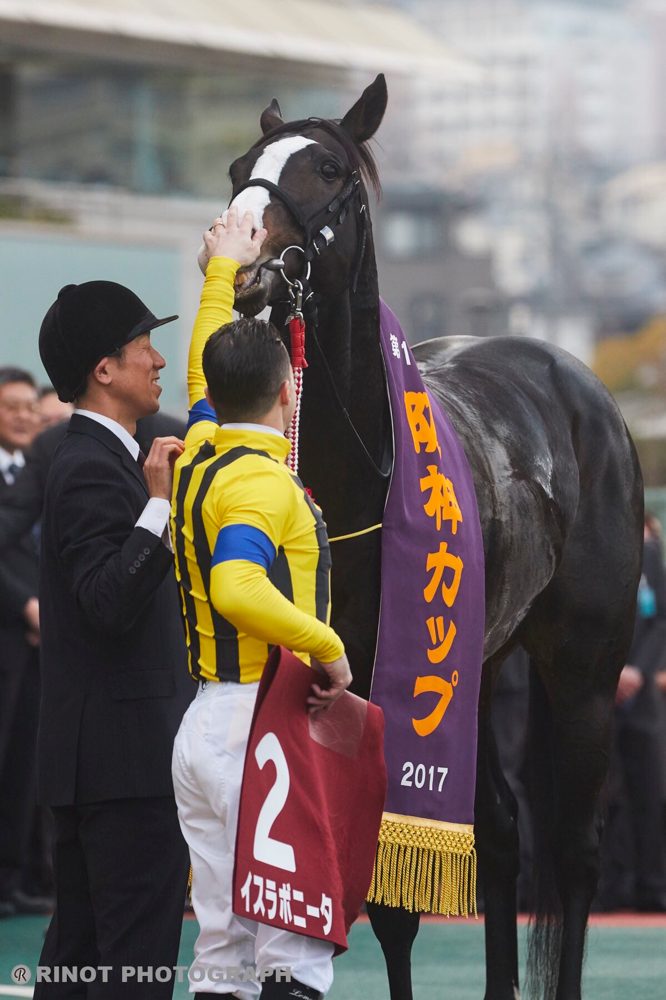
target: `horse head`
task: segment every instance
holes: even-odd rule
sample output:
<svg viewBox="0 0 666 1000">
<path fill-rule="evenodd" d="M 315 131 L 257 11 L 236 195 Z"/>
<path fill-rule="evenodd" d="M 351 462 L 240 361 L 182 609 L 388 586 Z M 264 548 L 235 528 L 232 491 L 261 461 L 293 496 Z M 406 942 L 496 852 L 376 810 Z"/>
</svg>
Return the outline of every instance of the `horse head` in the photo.
<svg viewBox="0 0 666 1000">
<path fill-rule="evenodd" d="M 235 288 L 235 308 L 245 316 L 253 316 L 285 296 L 285 284 L 280 270 L 289 281 L 303 278 L 311 268 L 311 287 L 324 299 L 334 298 L 351 285 L 364 248 L 363 227 L 369 226 L 365 182 L 379 192 L 377 168 L 368 144 L 381 122 L 388 102 L 384 75 L 379 75 L 340 121 L 314 118 L 284 123 L 276 100 L 262 113 L 260 122 L 263 135 L 248 152 L 234 161 L 229 172 L 233 188 L 232 203 L 241 213 L 253 211 L 255 228 L 266 227 L 268 234 L 258 261 L 238 271 Z"/>
</svg>

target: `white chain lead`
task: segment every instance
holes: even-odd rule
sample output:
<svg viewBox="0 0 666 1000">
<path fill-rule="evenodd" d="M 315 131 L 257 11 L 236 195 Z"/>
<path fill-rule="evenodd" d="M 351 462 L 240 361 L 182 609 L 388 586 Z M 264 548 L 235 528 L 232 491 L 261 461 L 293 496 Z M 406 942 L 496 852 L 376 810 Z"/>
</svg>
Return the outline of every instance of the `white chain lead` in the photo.
<svg viewBox="0 0 666 1000">
<path fill-rule="evenodd" d="M 297 474 L 299 461 L 299 437 L 300 419 L 301 401 L 303 381 L 303 368 L 296 368 L 294 371 L 294 377 L 296 397 L 296 408 L 289 428 L 286 435 L 291 444 L 291 449 L 287 459 L 287 464 L 291 471 Z"/>
</svg>

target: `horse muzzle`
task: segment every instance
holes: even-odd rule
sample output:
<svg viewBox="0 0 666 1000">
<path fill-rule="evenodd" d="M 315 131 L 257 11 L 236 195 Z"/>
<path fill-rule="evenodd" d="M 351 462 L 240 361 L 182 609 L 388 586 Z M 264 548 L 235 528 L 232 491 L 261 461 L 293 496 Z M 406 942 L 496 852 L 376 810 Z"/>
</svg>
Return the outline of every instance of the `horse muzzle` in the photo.
<svg viewBox="0 0 666 1000">
<path fill-rule="evenodd" d="M 260 261 L 248 266 L 240 268 L 236 275 L 234 284 L 235 294 L 235 309 L 246 317 L 253 317 L 263 310 L 272 300 L 277 292 L 282 290 L 283 283 L 277 268 L 270 266 L 275 264 L 275 259 Z"/>
</svg>

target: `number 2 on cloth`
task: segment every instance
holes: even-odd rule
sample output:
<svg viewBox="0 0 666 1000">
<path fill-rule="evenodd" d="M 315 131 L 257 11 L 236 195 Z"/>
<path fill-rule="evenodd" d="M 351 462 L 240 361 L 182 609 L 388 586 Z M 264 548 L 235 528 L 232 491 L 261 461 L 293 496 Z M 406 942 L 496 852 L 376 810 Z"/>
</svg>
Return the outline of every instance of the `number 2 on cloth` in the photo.
<svg viewBox="0 0 666 1000">
<path fill-rule="evenodd" d="M 288 765 L 283 750 L 275 733 L 270 732 L 265 734 L 255 749 L 255 758 L 261 771 L 269 760 L 275 764 L 276 770 L 275 782 L 269 792 L 260 811 L 256 826 L 253 849 L 254 858 L 263 863 L 291 872 L 296 872 L 295 854 L 292 846 L 272 838 L 270 834 L 274 822 L 284 807 L 288 795 L 290 780 Z"/>
</svg>

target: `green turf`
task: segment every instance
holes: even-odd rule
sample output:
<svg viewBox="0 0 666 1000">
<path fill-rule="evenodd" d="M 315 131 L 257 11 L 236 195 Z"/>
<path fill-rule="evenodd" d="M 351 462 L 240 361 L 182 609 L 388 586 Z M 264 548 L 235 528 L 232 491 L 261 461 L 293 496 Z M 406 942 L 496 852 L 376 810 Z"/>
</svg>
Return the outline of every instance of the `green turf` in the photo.
<svg viewBox="0 0 666 1000">
<path fill-rule="evenodd" d="M 595 928 L 590 929 L 584 993 L 586 1000 L 662 1000 L 666 995 L 666 929 Z M 482 1000 L 484 989 L 483 929 L 479 924 L 451 925 L 430 923 L 422 926 L 413 951 L 413 970 L 416 1000 Z M 368 924 L 359 924 L 352 930 L 350 951 L 335 962 L 336 981 L 329 995 L 330 1000 L 387 1000 L 388 996 L 382 954 Z M 11 984 L 10 971 L 16 964 L 24 963 L 34 968 L 37 962 L 46 923 L 45 919 L 24 917 L 0 922 L 0 984 Z M 185 921 L 179 963 L 190 963 L 197 927 L 195 921 Z M 184 1000 L 188 995 L 187 983 L 176 985 L 174 1000 Z M 524 955 L 525 933 L 522 927 L 520 933 L 521 951 Z"/>
</svg>

